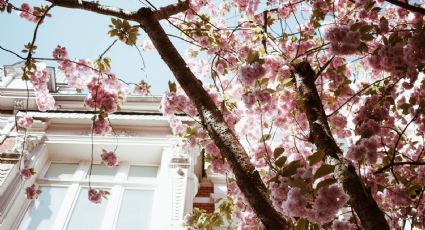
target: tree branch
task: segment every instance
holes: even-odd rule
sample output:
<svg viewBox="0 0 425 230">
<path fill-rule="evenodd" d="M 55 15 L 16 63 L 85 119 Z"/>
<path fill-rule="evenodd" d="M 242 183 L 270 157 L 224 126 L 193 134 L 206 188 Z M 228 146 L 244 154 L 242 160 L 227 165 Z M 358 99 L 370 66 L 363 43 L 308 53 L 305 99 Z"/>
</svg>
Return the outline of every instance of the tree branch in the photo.
<svg viewBox="0 0 425 230">
<path fill-rule="evenodd" d="M 419 166 L 420 165 L 425 165 L 425 162 L 395 162 L 388 164 L 383 167 L 375 172 L 374 174 L 376 175 L 381 173 L 390 168 L 394 166 L 411 165 Z"/>
<path fill-rule="evenodd" d="M 94 12 L 100 14 L 116 17 L 127 20 L 131 21 L 138 22 L 143 19 L 144 15 L 137 11 L 130 11 L 126 10 L 116 7 L 108 6 L 100 4 L 96 1 L 67 0 L 45 0 L 57 6 L 68 8 L 79 9 Z M 178 13 L 183 12 L 189 8 L 189 1 L 183 1 L 175 4 L 169 5 L 153 12 L 154 17 L 158 20 L 165 19 L 173 15 Z"/>
<path fill-rule="evenodd" d="M 337 144 L 331 133 L 325 112 L 315 84 L 315 78 L 316 74 L 308 62 L 304 61 L 294 65 L 295 75 L 295 79 L 298 91 L 303 100 L 304 109 L 306 113 L 310 128 L 311 141 L 320 149 L 325 152 L 332 164 L 336 165 L 334 175 L 340 184 L 342 184 L 344 190 L 350 197 L 349 202 L 356 212 L 366 230 L 371 230 L 380 229 L 384 230 L 389 229 L 388 223 L 386 221 L 384 215 L 369 192 L 364 186 L 360 177 L 356 174 L 355 167 L 342 159 L 342 151 Z"/>
<path fill-rule="evenodd" d="M 425 14 L 425 9 L 420 7 L 408 4 L 408 3 L 396 0 L 384 0 L 390 3 L 398 6 L 407 10 L 418 13 L 423 14 Z"/>
<path fill-rule="evenodd" d="M 154 12 L 147 8 L 143 8 L 138 12 L 145 16 L 140 22 L 143 28 L 150 38 L 159 53 L 161 57 L 173 73 L 180 85 L 197 108 L 203 126 L 220 150 L 222 154 L 227 160 L 236 178 L 236 182 L 244 195 L 255 212 L 267 229 L 273 229 L 280 230 L 289 228 L 288 224 L 282 216 L 275 210 L 267 196 L 267 191 L 266 187 L 262 181 L 258 172 L 251 163 L 249 157 L 235 135 L 224 120 L 223 116 L 203 87 L 201 82 L 197 79 L 188 67 L 186 63 L 169 39 L 159 22 L 155 17 Z"/>
<path fill-rule="evenodd" d="M 173 15 L 183 12 L 189 9 L 189 1 L 181 1 L 179 0 L 179 2 L 175 4 L 171 4 L 164 7 L 160 7 L 158 10 L 154 11 L 155 16 L 157 20 L 167 19 L 168 18 Z"/>
</svg>

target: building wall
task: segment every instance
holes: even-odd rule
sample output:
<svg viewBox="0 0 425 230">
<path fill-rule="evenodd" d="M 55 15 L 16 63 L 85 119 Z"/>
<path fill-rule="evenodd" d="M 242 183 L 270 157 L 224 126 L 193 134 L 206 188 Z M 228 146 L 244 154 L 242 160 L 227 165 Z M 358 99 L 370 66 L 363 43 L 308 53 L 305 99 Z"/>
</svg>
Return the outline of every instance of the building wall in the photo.
<svg viewBox="0 0 425 230">
<path fill-rule="evenodd" d="M 211 213 L 214 209 L 215 200 L 226 195 L 218 188 L 217 183 L 223 184 L 223 180 L 202 178 L 202 164 L 199 149 L 182 150 L 176 145 L 180 140 L 172 135 L 167 119 L 160 114 L 159 109 L 160 97 L 129 96 L 120 113 L 109 116 L 116 135 L 97 136 L 92 138 L 90 129 L 93 115 L 83 107 L 85 95 L 77 93 L 66 85 L 64 78 L 54 79 L 62 74 L 57 72 L 51 76 L 53 95 L 56 101 L 55 111 L 41 112 L 36 110 L 34 95 L 31 91 L 28 101 L 28 111 L 23 110 L 27 94 L 20 81 L 19 64 L 15 66 L 8 66 L 5 76 L 0 78 L 0 230 L 16 229 L 33 201 L 27 200 L 24 194 L 24 188 L 35 183 L 43 185 L 58 183 L 69 183 L 69 188 L 66 197 L 72 197 L 69 193 L 78 194 L 77 190 L 87 184 L 82 178 L 79 183 L 75 181 L 55 182 L 43 177 L 51 162 L 79 162 L 79 170 L 90 164 L 92 147 L 94 151 L 94 163 L 100 163 L 100 154 L 102 149 L 114 149 L 118 142 L 117 154 L 123 166 L 119 170 L 128 170 L 130 164 L 159 165 L 159 171 L 156 180 L 151 229 L 176 229 L 183 228 L 183 217 L 195 207 L 204 209 Z M 63 202 L 53 229 L 61 229 L 66 226 L 69 213 L 65 209 L 74 208 L 76 196 Z M 34 123 L 27 133 L 25 150 L 22 150 L 24 131 L 16 128 L 15 118 L 23 117 L 26 113 L 34 117 Z M 19 175 L 19 159 L 23 159 L 25 167 L 33 167 L 39 173 L 30 181 L 22 181 Z M 101 229 L 112 229 L 116 221 L 116 212 L 112 210 L 107 213 Z M 122 200 L 118 196 L 113 196 L 107 205 L 117 208 Z M 120 182 L 111 186 L 113 192 L 119 193 L 121 186 L 129 186 L 129 182 Z M 189 118 L 183 117 L 183 122 L 194 122 Z M 116 174 L 118 178 L 127 172 Z M 78 177 L 78 172 L 74 174 L 74 179 Z M 81 173 L 80 178 L 85 177 Z"/>
</svg>

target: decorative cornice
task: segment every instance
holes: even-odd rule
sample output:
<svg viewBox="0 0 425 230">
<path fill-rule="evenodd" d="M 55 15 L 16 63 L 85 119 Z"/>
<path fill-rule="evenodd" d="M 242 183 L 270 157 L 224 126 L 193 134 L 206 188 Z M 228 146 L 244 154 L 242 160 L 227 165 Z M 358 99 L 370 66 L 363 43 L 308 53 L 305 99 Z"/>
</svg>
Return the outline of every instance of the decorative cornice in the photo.
<svg viewBox="0 0 425 230">
<path fill-rule="evenodd" d="M 59 113 L 51 112 L 53 113 L 45 112 L 35 112 L 29 111 L 31 112 L 27 112 L 28 115 L 33 117 L 42 118 L 48 118 L 71 119 L 91 119 L 94 115 L 90 113 L 85 113 L 67 112 Z M 112 114 L 108 116 L 110 120 L 134 120 L 157 121 L 164 121 L 168 122 L 168 118 L 164 116 L 160 115 L 151 115 L 131 114 Z M 191 118 L 187 117 L 182 117 L 180 118 L 184 121 L 193 121 Z M 19 112 L 16 116 L 23 116 L 24 114 L 23 112 Z"/>
</svg>

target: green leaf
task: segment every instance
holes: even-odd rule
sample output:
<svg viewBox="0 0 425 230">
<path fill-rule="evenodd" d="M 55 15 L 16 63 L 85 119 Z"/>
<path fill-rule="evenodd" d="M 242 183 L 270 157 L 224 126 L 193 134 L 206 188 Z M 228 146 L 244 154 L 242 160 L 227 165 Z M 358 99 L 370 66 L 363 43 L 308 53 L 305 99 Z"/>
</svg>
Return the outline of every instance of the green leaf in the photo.
<svg viewBox="0 0 425 230">
<path fill-rule="evenodd" d="M 367 53 L 369 50 L 368 46 L 365 44 L 367 43 L 361 42 L 359 46 L 358 45 L 357 50 L 361 52 L 362 53 Z"/>
<path fill-rule="evenodd" d="M 374 36 L 372 34 L 366 33 L 361 35 L 361 40 L 366 41 L 370 41 L 374 39 Z"/>
<path fill-rule="evenodd" d="M 328 186 L 337 182 L 337 180 L 333 178 L 328 178 L 330 179 L 326 179 L 320 182 L 316 185 L 316 190 L 319 190 L 321 187 Z"/>
<path fill-rule="evenodd" d="M 177 92 L 177 88 L 176 83 L 175 83 L 171 81 L 169 81 L 168 84 L 170 92 L 172 92 L 176 93 Z"/>
<path fill-rule="evenodd" d="M 7 13 L 11 14 L 9 13 L 11 13 L 13 8 L 12 9 L 13 5 L 9 3 L 7 6 Z"/>
<path fill-rule="evenodd" d="M 308 227 L 309 223 L 306 219 L 302 219 L 302 218 L 298 220 L 296 224 L 295 230 L 308 230 Z"/>
<path fill-rule="evenodd" d="M 269 81 L 269 78 L 264 78 L 260 80 L 260 86 L 267 85 Z"/>
<path fill-rule="evenodd" d="M 278 159 L 280 155 L 281 156 L 285 150 L 283 147 L 279 147 L 275 149 L 273 154 L 275 159 Z"/>
<path fill-rule="evenodd" d="M 287 158 L 286 156 L 282 156 L 275 161 L 275 165 L 279 167 L 280 168 L 284 165 L 287 159 Z"/>
<path fill-rule="evenodd" d="M 297 187 L 301 189 L 301 193 L 303 193 L 304 194 L 308 192 L 309 188 L 309 186 L 304 182 L 305 181 L 300 179 L 296 179 L 294 180 L 290 180 L 288 181 L 289 185 Z"/>
<path fill-rule="evenodd" d="M 365 34 L 370 32 L 371 31 L 375 28 L 373 25 L 365 25 L 361 26 L 360 30 L 359 30 L 361 34 Z"/>
<path fill-rule="evenodd" d="M 402 114 L 404 115 L 408 115 L 409 113 L 409 109 L 410 111 L 411 105 L 409 103 L 405 103 L 401 105 L 400 104 L 399 108 L 402 109 Z"/>
<path fill-rule="evenodd" d="M 266 134 L 262 135 L 262 136 L 259 141 L 259 142 L 263 142 L 267 141 L 271 139 L 271 135 L 269 134 Z"/>
<path fill-rule="evenodd" d="M 252 64 L 259 61 L 259 52 L 257 51 L 250 50 L 249 54 L 248 55 L 247 62 L 248 64 Z"/>
<path fill-rule="evenodd" d="M 363 25 L 365 24 L 362 22 L 359 22 L 352 24 L 350 28 L 350 30 L 355 31 L 361 28 L 362 24 Z"/>
<path fill-rule="evenodd" d="M 291 86 L 293 83 L 293 79 L 290 77 L 286 77 L 282 82 L 281 84 L 284 86 Z"/>
<path fill-rule="evenodd" d="M 399 37 L 397 33 L 392 33 L 389 38 L 388 41 L 390 45 L 395 45 L 397 43 L 402 41 L 402 38 Z"/>
<path fill-rule="evenodd" d="M 297 170 L 301 165 L 299 160 L 297 160 L 289 163 L 286 167 L 282 168 L 281 172 L 280 174 L 284 177 L 289 177 L 296 173 Z"/>
<path fill-rule="evenodd" d="M 323 165 L 318 169 L 314 175 L 315 180 L 316 179 L 324 176 L 333 172 L 335 167 L 334 165 L 327 165 L 325 164 Z"/>
<path fill-rule="evenodd" d="M 375 1 L 371 1 L 368 5 L 366 5 L 365 9 L 366 11 L 370 11 L 373 7 L 375 5 Z"/>
<path fill-rule="evenodd" d="M 309 161 L 310 166 L 311 166 L 319 162 L 324 158 L 325 154 L 325 152 L 320 150 L 319 150 L 307 158 L 308 162 Z"/>
</svg>

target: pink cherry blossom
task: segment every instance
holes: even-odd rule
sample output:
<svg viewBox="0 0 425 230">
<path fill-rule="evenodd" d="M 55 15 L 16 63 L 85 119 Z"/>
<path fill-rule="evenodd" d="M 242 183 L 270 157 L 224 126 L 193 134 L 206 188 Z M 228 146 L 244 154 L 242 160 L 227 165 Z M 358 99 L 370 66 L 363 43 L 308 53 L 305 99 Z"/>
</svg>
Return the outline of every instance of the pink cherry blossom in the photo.
<svg viewBox="0 0 425 230">
<path fill-rule="evenodd" d="M 55 102 L 54 98 L 53 97 L 48 91 L 46 88 L 45 90 L 39 91 L 36 92 L 36 103 L 39 110 L 42 111 L 52 110 L 54 108 Z"/>
<path fill-rule="evenodd" d="M 118 164 L 117 156 L 116 156 L 114 152 L 111 151 L 109 152 L 105 150 L 102 150 L 101 158 L 103 162 L 106 166 L 111 168 L 117 166 Z"/>
<path fill-rule="evenodd" d="M 53 52 L 53 56 L 55 59 L 62 60 L 68 59 L 69 57 L 68 58 L 68 53 L 65 47 L 62 47 L 58 45 Z"/>
<path fill-rule="evenodd" d="M 207 142 L 209 143 L 205 145 L 205 149 L 206 153 L 208 153 L 217 158 L 220 158 L 221 156 L 220 151 L 216 145 L 215 146 L 214 142 L 210 141 L 211 142 Z"/>
<path fill-rule="evenodd" d="M 335 230 L 354 230 L 356 229 L 354 225 L 354 224 L 351 223 L 347 221 L 343 220 L 335 220 L 332 225 L 332 229 Z"/>
<path fill-rule="evenodd" d="M 355 53 L 360 44 L 360 33 L 357 31 L 353 31 L 347 26 L 333 26 L 328 29 L 325 34 L 325 38 L 330 41 L 330 52 L 336 55 L 347 55 Z"/>
<path fill-rule="evenodd" d="M 29 80 L 33 85 L 36 91 L 38 91 L 46 87 L 46 85 L 49 80 L 49 76 L 46 69 L 44 68 L 40 68 L 42 69 L 37 69 L 31 76 L 30 74 Z"/>
<path fill-rule="evenodd" d="M 301 190 L 298 188 L 291 188 L 288 193 L 287 198 L 282 204 L 282 210 L 290 216 L 293 217 L 302 217 L 306 215 L 306 206 L 307 202 L 305 198 L 301 193 Z"/>
<path fill-rule="evenodd" d="M 20 8 L 22 10 L 19 14 L 20 17 L 25 19 L 31 22 L 37 23 L 36 22 L 38 21 L 35 15 L 33 15 L 33 9 L 29 4 L 25 3 L 23 3 Z"/>
<path fill-rule="evenodd" d="M 38 198 L 39 194 L 41 194 L 41 190 L 37 188 L 39 187 L 34 184 L 32 186 L 28 187 L 26 187 L 25 192 L 26 198 L 30 200 L 34 200 Z"/>
<path fill-rule="evenodd" d="M 93 124 L 93 130 L 94 134 L 99 135 L 104 135 L 110 132 L 111 130 L 111 128 L 108 121 L 109 120 L 103 119 L 96 118 L 96 119 Z"/>
<path fill-rule="evenodd" d="M 23 180 L 27 180 L 31 179 L 32 176 L 35 175 L 35 172 L 33 168 L 25 168 L 21 170 L 20 173 L 21 176 Z"/>
<path fill-rule="evenodd" d="M 31 116 L 25 115 L 25 116 L 20 118 L 17 123 L 18 123 L 18 126 L 22 128 L 27 129 L 31 128 L 31 127 L 33 123 L 33 118 Z"/>
<path fill-rule="evenodd" d="M 253 84 L 256 80 L 260 79 L 265 73 L 265 70 L 260 63 L 255 63 L 251 65 L 245 65 L 240 68 L 240 79 L 242 83 L 249 85 Z"/>
<path fill-rule="evenodd" d="M 88 199 L 92 202 L 96 204 L 100 204 L 102 202 L 102 198 L 108 199 L 107 198 L 107 196 L 111 194 L 107 191 L 106 191 L 99 189 L 90 189 L 88 192 Z"/>
<path fill-rule="evenodd" d="M 149 95 L 150 93 L 150 88 L 151 86 L 146 82 L 142 80 L 139 84 L 134 87 L 134 92 L 140 95 L 145 96 Z"/>
<path fill-rule="evenodd" d="M 185 113 L 189 115 L 190 116 L 195 116 L 197 113 L 197 111 L 190 100 L 184 95 L 178 95 L 177 93 L 173 92 L 167 92 L 163 97 L 161 103 L 161 109 L 164 115 L 171 115 L 175 113 Z"/>
</svg>

